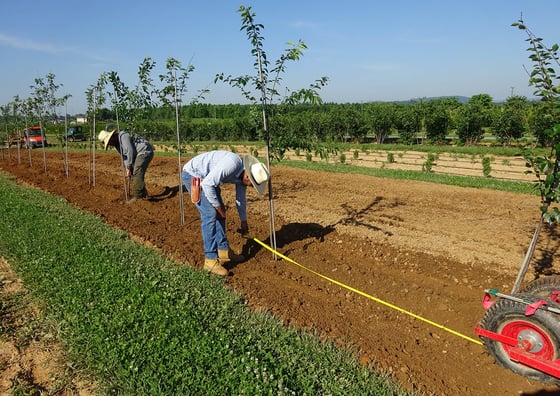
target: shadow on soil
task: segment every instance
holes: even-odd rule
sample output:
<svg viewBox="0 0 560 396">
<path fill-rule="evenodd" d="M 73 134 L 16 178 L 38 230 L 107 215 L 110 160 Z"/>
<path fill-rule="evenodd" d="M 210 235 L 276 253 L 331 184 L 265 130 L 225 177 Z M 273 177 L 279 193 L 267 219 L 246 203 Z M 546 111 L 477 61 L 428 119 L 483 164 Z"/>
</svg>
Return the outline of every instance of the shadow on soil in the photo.
<svg viewBox="0 0 560 396">
<path fill-rule="evenodd" d="M 372 220 L 367 221 L 366 215 L 372 212 L 378 211 L 383 198 L 378 196 L 371 203 L 360 209 L 353 208 L 348 204 L 342 204 L 340 208 L 344 209 L 347 215 L 339 220 L 334 224 L 328 227 L 333 227 L 340 224 L 358 227 L 364 227 L 377 232 L 381 232 L 388 236 L 392 236 L 392 233 L 383 229 L 372 223 Z M 396 203 L 391 206 L 399 205 Z"/>
<path fill-rule="evenodd" d="M 315 223 L 291 223 L 286 225 L 285 225 L 275 233 L 276 239 L 276 247 L 281 248 L 288 245 L 293 242 L 312 238 L 321 242 L 323 241 L 325 236 L 334 231 L 334 227 L 330 226 L 325 227 Z M 243 247 L 242 253 L 246 258 L 250 258 L 256 255 L 264 247 L 249 238 Z M 271 245 L 270 238 L 268 238 L 262 242 L 270 246 Z M 307 247 L 307 243 L 303 248 Z M 289 254 L 288 250 L 285 254 Z"/>
<path fill-rule="evenodd" d="M 520 393 L 521 396 L 549 396 L 558 395 L 559 390 L 540 390 L 540 391 L 528 393 L 526 392 Z"/>
<path fill-rule="evenodd" d="M 558 252 L 560 249 L 560 234 L 556 227 L 547 227 L 543 230 L 546 235 L 547 245 L 541 249 L 541 253 L 542 257 L 534 264 L 535 272 L 535 276 L 548 275 L 555 275 L 559 274 L 558 271 L 554 271 L 553 266 L 554 257 L 557 256 Z"/>
<path fill-rule="evenodd" d="M 179 192 L 179 186 L 177 185 L 178 186 L 172 187 L 166 186 L 163 191 L 158 194 L 150 195 L 150 201 L 155 202 L 161 201 L 174 198 Z M 186 190 L 183 186 L 183 191 L 186 192 Z"/>
</svg>

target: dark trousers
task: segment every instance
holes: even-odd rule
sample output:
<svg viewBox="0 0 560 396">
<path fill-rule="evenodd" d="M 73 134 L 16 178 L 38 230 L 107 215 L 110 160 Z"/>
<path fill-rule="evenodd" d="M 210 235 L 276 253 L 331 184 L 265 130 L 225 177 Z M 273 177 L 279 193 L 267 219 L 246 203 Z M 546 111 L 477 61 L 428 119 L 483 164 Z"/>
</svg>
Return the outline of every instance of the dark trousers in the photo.
<svg viewBox="0 0 560 396">
<path fill-rule="evenodd" d="M 147 191 L 144 180 L 147 169 L 154 155 L 153 153 L 150 153 L 137 156 L 133 165 L 133 174 L 132 179 L 134 190 L 134 198 L 145 198 L 148 196 Z"/>
</svg>

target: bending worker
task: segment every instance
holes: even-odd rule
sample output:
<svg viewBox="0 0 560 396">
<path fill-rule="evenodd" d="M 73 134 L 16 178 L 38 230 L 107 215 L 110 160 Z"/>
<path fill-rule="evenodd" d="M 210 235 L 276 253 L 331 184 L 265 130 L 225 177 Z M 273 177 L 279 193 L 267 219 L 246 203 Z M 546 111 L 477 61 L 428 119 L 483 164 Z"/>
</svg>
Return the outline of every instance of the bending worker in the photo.
<svg viewBox="0 0 560 396">
<path fill-rule="evenodd" d="M 108 125 L 106 129 L 101 131 L 97 138 L 104 143 L 105 150 L 110 146 L 114 146 L 120 154 L 126 170 L 126 178 L 131 177 L 134 189 L 134 196 L 127 203 L 131 203 L 138 199 L 143 199 L 149 197 L 145 185 L 145 174 L 150 163 L 154 156 L 154 150 L 151 144 L 145 139 L 139 136 L 131 138 L 127 131 L 119 131 L 111 125 Z"/>
<path fill-rule="evenodd" d="M 261 196 L 265 190 L 270 174 L 267 168 L 254 157 L 248 155 L 242 158 L 237 154 L 227 151 L 216 150 L 200 154 L 194 157 L 184 165 L 181 176 L 184 184 L 200 214 L 205 259 L 204 264 L 204 269 L 222 276 L 228 275 L 228 270 L 222 265 L 230 261 L 239 262 L 245 259 L 242 255 L 234 253 L 230 247 L 226 234 L 226 208 L 222 199 L 220 185 L 224 183 L 235 184 L 236 196 L 236 205 L 241 224 L 241 232 L 246 235 L 249 230 L 246 211 L 246 187 L 252 185 Z"/>
</svg>

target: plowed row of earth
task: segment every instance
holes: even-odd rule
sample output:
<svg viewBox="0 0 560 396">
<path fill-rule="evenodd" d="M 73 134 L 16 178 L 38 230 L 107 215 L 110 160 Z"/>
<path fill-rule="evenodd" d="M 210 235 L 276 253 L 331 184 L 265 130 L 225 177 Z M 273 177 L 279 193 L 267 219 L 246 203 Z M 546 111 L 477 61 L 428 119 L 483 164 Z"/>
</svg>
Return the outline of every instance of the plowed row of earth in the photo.
<svg viewBox="0 0 560 396">
<path fill-rule="evenodd" d="M 420 316 L 444 327 L 435 326 L 332 283 L 288 261 L 274 259 L 272 253 L 253 241 L 246 240 L 236 233 L 239 223 L 234 207 L 233 186 L 224 185 L 224 199 L 229 204 L 228 227 L 231 245 L 246 254 L 247 260 L 230 268 L 227 284 L 242 295 L 250 309 L 271 311 L 287 325 L 315 331 L 323 338 L 335 340 L 342 345 L 354 345 L 363 364 L 371 363 L 410 390 L 439 395 L 556 395 L 559 390 L 524 378 L 498 366 L 483 347 L 446 329 L 477 339 L 473 329 L 484 313 L 481 303 L 485 289 L 496 288 L 506 293 L 510 291 L 538 221 L 539 197 L 419 182 L 301 170 L 273 164 L 274 226 L 278 251 L 301 265 L 360 291 Z M 188 196 L 184 195 L 185 225 L 181 225 L 177 158 L 156 155 L 148 171 L 146 182 L 151 198 L 126 205 L 119 157 L 113 152 L 95 154 L 95 174 L 89 153 L 70 153 L 66 175 L 63 154 L 59 151 L 46 151 L 46 170 L 41 150 L 33 150 L 31 167 L 26 155 L 19 161 L 14 153 L 0 157 L 0 168 L 14 175 L 19 181 L 65 197 L 72 204 L 103 218 L 111 226 L 128 231 L 131 237 L 158 250 L 178 263 L 200 268 L 203 258 L 199 217 Z M 558 271 L 557 251 L 560 242 L 553 230 L 546 227 L 540 238 L 526 281 Z M 269 244 L 270 226 L 269 200 L 248 188 L 249 223 L 252 235 Z"/>
</svg>

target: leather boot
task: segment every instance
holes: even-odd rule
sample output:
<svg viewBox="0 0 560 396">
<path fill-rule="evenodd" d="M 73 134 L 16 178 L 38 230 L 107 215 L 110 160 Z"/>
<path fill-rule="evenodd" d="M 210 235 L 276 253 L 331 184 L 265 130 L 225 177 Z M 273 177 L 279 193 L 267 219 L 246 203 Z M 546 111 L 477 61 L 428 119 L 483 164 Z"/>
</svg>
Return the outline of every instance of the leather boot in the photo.
<svg viewBox="0 0 560 396">
<path fill-rule="evenodd" d="M 241 262 L 245 260 L 244 256 L 240 254 L 236 254 L 230 247 L 228 250 L 218 250 L 218 255 L 221 262 L 224 263 L 231 261 L 234 262 Z"/>
<path fill-rule="evenodd" d="M 215 274 L 222 276 L 224 276 L 228 275 L 229 271 L 221 265 L 221 263 L 219 259 L 211 259 L 205 258 L 205 260 L 203 268 L 208 271 Z"/>
</svg>

